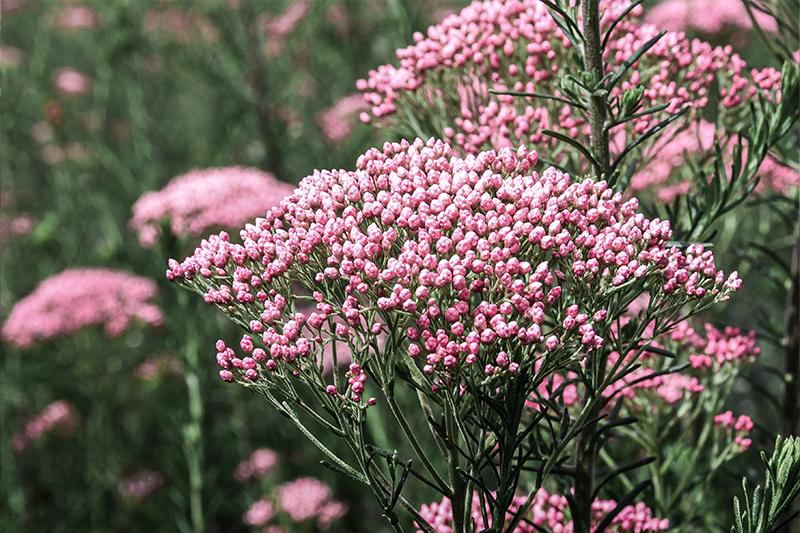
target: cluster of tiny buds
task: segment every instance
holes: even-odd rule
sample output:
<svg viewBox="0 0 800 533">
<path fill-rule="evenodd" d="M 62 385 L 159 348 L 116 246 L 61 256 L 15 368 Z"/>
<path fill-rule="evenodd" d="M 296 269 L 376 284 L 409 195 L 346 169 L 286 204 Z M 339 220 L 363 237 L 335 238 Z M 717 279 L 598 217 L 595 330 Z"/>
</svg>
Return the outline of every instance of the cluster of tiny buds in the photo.
<svg viewBox="0 0 800 533">
<path fill-rule="evenodd" d="M 732 434 L 734 444 L 738 446 L 741 450 L 747 450 L 751 446 L 752 441 L 748 436 L 754 425 L 752 419 L 746 415 L 741 415 L 736 418 L 730 410 L 719 414 L 714 417 L 714 424 L 719 427 Z"/>
<path fill-rule="evenodd" d="M 488 147 L 505 147 L 522 143 L 535 146 L 552 144 L 553 140 L 542 133 L 546 129 L 560 130 L 573 138 L 588 138 L 589 127 L 585 119 L 561 102 L 525 99 L 493 94 L 489 89 L 561 95 L 560 80 L 564 79 L 564 65 L 570 65 L 573 44 L 562 31 L 544 4 L 536 0 L 505 1 L 487 0 L 473 3 L 460 12 L 429 28 L 426 35 L 414 34 L 414 44 L 397 51 L 400 66 L 382 65 L 356 84 L 372 111 L 361 120 L 377 119 L 382 123 L 396 123 L 405 127 L 408 114 L 420 121 L 419 114 L 427 109 L 433 122 L 449 124 L 436 133 L 444 136 L 467 153 L 475 153 Z M 671 31 L 659 39 L 612 90 L 612 97 L 620 100 L 625 91 L 642 87 L 642 109 L 668 103 L 667 112 L 674 113 L 682 109 L 703 110 L 714 100 L 709 97 L 717 81 L 720 87 L 720 105 L 727 109 L 739 106 L 761 88 L 763 75 L 746 78 L 746 63 L 729 47 L 714 47 L 700 40 L 691 40 L 682 32 Z M 658 26 L 638 21 L 643 11 L 638 5 L 615 28 L 603 52 L 610 72 L 625 64 L 646 43 L 660 33 Z M 631 140 L 655 125 L 660 119 L 654 114 L 635 118 L 614 131 Z M 628 0 L 604 0 L 601 6 L 601 24 L 605 29 L 630 6 Z M 425 107 L 419 105 L 420 98 L 431 102 Z M 446 107 L 443 117 L 434 115 Z"/>
<path fill-rule="evenodd" d="M 576 180 L 552 167 L 537 173 L 538 155 L 522 147 L 459 157 L 443 141 L 390 142 L 359 157 L 357 171 L 318 171 L 302 180 L 293 194 L 240 232 L 242 244 L 234 243 L 225 231 L 203 240 L 192 256 L 169 263 L 167 278 L 183 282 L 202 294 L 205 301 L 246 320 L 251 334 L 260 337 L 265 349 L 256 349 L 249 334 L 240 342 L 241 359 L 221 341 L 216 352 L 222 379 L 233 382 L 236 370 L 250 382 L 286 363 L 294 375 L 302 376 L 305 360 L 319 361 L 322 348 L 337 341 L 370 343 L 387 332 L 387 322 L 403 316 L 407 355 L 419 360 L 423 371 L 435 381 L 470 367 L 491 375 L 515 374 L 522 363 L 517 346 L 537 346 L 550 351 L 579 346 L 589 352 L 605 346 L 607 294 L 626 285 L 647 284 L 669 301 L 723 300 L 741 284 L 735 272 L 727 277 L 715 268 L 713 253 L 697 243 L 683 249 L 670 245 L 671 232 L 668 221 L 647 218 L 638 211 L 637 199 L 625 199 L 604 181 Z M 290 284 L 299 281 L 313 296 L 315 310 L 292 312 L 296 298 Z M 360 370 L 350 371 L 350 393 L 361 397 Z"/>
</svg>

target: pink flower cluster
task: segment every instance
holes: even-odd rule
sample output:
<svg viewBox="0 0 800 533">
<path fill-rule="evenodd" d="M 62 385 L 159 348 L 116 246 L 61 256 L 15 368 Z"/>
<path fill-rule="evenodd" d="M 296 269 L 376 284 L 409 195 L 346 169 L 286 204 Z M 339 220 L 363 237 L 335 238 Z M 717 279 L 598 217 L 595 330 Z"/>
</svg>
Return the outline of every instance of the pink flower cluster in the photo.
<svg viewBox="0 0 800 533">
<path fill-rule="evenodd" d="M 459 13 L 428 29 L 427 35 L 414 34 L 414 45 L 396 51 L 400 66 L 384 65 L 370 72 L 367 80 L 359 80 L 357 85 L 375 118 L 404 127 L 414 124 L 447 124 L 442 131 L 426 132 L 444 136 L 467 153 L 476 153 L 482 149 L 543 143 L 543 129 L 556 129 L 583 142 L 588 136 L 588 125 L 581 116 L 563 103 L 489 94 L 490 89 L 562 95 L 558 82 L 565 77 L 564 66 L 572 63 L 573 46 L 549 14 L 546 5 L 536 0 L 487 0 L 473 2 Z M 669 32 L 649 50 L 612 90 L 611 98 L 620 98 L 623 92 L 639 85 L 644 87 L 642 109 L 666 103 L 670 113 L 687 107 L 699 111 L 709 104 L 710 91 L 719 83 L 721 105 L 727 108 L 740 105 L 753 84 L 745 76 L 745 62 L 728 47 L 715 47 L 699 40 L 691 40 L 683 33 Z M 658 27 L 635 20 L 643 12 L 640 5 L 616 28 L 605 51 L 605 61 L 610 71 L 620 68 L 640 47 L 660 32 Z M 638 118 L 612 132 L 629 139 L 656 124 L 662 117 L 651 115 Z M 630 4 L 627 0 L 607 0 L 601 3 L 602 23 L 605 27 Z"/>
<path fill-rule="evenodd" d="M 514 533 L 535 533 L 546 530 L 555 533 L 572 533 L 573 524 L 569 514 L 568 500 L 565 496 L 549 493 L 544 489 L 540 489 L 535 495 L 525 520 L 520 522 L 514 529 Z M 605 531 L 612 533 L 633 532 L 637 533 L 663 531 L 669 529 L 669 520 L 654 517 L 651 510 L 642 502 L 623 508 Z M 451 501 L 446 498 L 440 501 L 424 505 L 419 510 L 421 517 L 431 525 L 437 533 L 453 533 Z M 493 526 L 483 520 L 479 498 L 475 495 L 472 503 L 471 516 L 476 532 Z M 596 500 L 592 506 L 595 523 L 599 522 L 603 516 L 615 508 L 617 504 L 614 500 Z M 526 497 L 517 497 L 509 510 L 509 519 L 525 501 Z M 420 528 L 417 533 L 423 533 Z"/>
<path fill-rule="evenodd" d="M 4 340 L 22 348 L 28 347 L 37 341 L 47 340 L 71 334 L 90 326 L 102 325 L 109 336 L 121 335 L 135 319 L 154 326 L 162 324 L 162 311 L 151 301 L 157 293 L 157 286 L 152 280 L 107 268 L 78 268 L 66 270 L 45 280 L 30 294 L 15 304 L 0 333 Z"/>
<path fill-rule="evenodd" d="M 30 215 L 24 214 L 20 214 L 9 218 L 0 217 L 0 245 L 11 236 L 20 236 L 30 234 L 34 227 L 35 223 L 34 219 Z"/>
<path fill-rule="evenodd" d="M 274 506 L 271 500 L 267 498 L 262 498 L 254 502 L 253 502 L 246 512 L 243 517 L 243 521 L 246 525 L 254 527 L 260 527 L 266 525 L 275 515 L 275 511 Z"/>
<path fill-rule="evenodd" d="M 99 26 L 100 21 L 98 13 L 93 9 L 86 5 L 67 5 L 58 12 L 55 19 L 55 26 L 64 30 L 81 30 L 93 28 Z"/>
<path fill-rule="evenodd" d="M 235 227 L 254 217 L 261 215 L 280 202 L 283 197 L 291 193 L 293 186 L 278 180 L 270 174 L 255 169 L 242 167 L 227 167 L 195 170 L 175 178 L 165 187 L 159 191 L 149 192 L 141 196 L 134 205 L 130 226 L 137 234 L 142 246 L 152 247 L 158 239 L 162 220 L 169 220 L 171 232 L 176 236 L 196 236 L 213 227 Z"/>
<path fill-rule="evenodd" d="M 277 487 L 275 491 L 276 502 L 282 511 L 286 513 L 293 522 L 303 522 L 311 520 L 315 521 L 319 529 L 328 529 L 332 522 L 346 514 L 347 506 L 342 502 L 332 499 L 330 487 L 320 480 L 309 477 L 304 477 L 283 484 Z"/>
<path fill-rule="evenodd" d="M 266 44 L 265 51 L 267 56 L 272 58 L 278 56 L 282 51 L 287 38 L 302 21 L 306 16 L 310 9 L 310 3 L 306 0 L 295 0 L 280 14 L 274 17 L 265 16 L 262 23 L 266 36 Z"/>
<path fill-rule="evenodd" d="M 727 364 L 738 364 L 746 362 L 751 362 L 760 355 L 761 350 L 756 344 L 755 332 L 751 331 L 745 334 L 738 328 L 729 326 L 720 330 L 710 324 L 705 324 L 705 338 L 701 338 L 699 342 L 695 342 L 694 346 L 698 349 L 698 353 L 691 354 L 689 358 L 692 368 L 697 369 L 710 368 Z"/>
<path fill-rule="evenodd" d="M 655 155 L 643 168 L 634 175 L 631 181 L 630 190 L 634 192 L 653 191 L 660 202 L 671 202 L 677 197 L 687 194 L 693 188 L 693 181 L 686 176 L 678 174 L 679 169 L 686 168 L 685 162 L 687 158 L 706 163 L 713 154 L 716 129 L 714 124 L 701 120 L 679 130 L 672 127 L 672 132 L 667 132 L 654 144 L 653 151 Z M 760 180 L 757 190 L 762 191 L 770 190 L 785 195 L 800 187 L 800 172 L 780 163 L 769 154 L 759 167 L 758 174 Z M 721 142 L 725 154 L 732 159 L 733 139 L 716 139 Z"/>
<path fill-rule="evenodd" d="M 69 97 L 74 97 L 88 93 L 92 87 L 92 81 L 88 76 L 74 69 L 68 68 L 57 70 L 55 78 L 55 84 L 56 88 L 62 96 Z"/>
<path fill-rule="evenodd" d="M 248 458 L 240 462 L 234 473 L 234 477 L 238 480 L 242 482 L 255 478 L 259 478 L 263 477 L 275 469 L 278 463 L 278 454 L 274 450 L 267 448 L 258 448 L 252 452 Z"/>
<path fill-rule="evenodd" d="M 339 142 L 346 138 L 353 130 L 355 118 L 368 108 L 359 94 L 353 94 L 341 99 L 332 106 L 322 111 L 317 117 L 317 121 L 326 139 L 333 143 Z"/>
<path fill-rule="evenodd" d="M 524 361 L 525 345 L 552 351 L 563 347 L 593 350 L 605 344 L 598 332 L 608 328 L 603 295 L 624 285 L 646 281 L 661 298 L 683 301 L 724 299 L 741 284 L 735 273 L 727 278 L 714 267 L 713 253 L 696 244 L 683 251 L 668 245 L 671 234 L 668 222 L 637 214 L 637 199 L 625 200 L 602 181 L 576 180 L 553 168 L 536 172 L 537 154 L 523 148 L 458 157 L 445 142 L 385 143 L 383 150 L 372 149 L 359 158 L 357 171 L 318 171 L 303 180 L 293 195 L 240 232 L 242 244 L 233 243 L 225 232 L 209 237 L 184 261 L 170 260 L 167 278 L 184 282 L 203 294 L 205 301 L 236 312 L 267 349 L 254 348 L 252 337 L 243 338 L 241 359 L 220 340 L 217 349 L 223 379 L 258 380 L 285 365 L 296 375 L 331 338 L 370 341 L 379 336 L 389 321 L 403 317 L 408 356 L 420 360 L 425 374 L 443 376 L 473 367 L 482 377 L 516 372 Z M 317 302 L 314 313 L 294 312 L 291 283 L 300 282 Z M 578 294 L 593 294 L 592 299 L 579 299 Z M 509 343 L 520 348 L 503 351 Z"/>
<path fill-rule="evenodd" d="M 742 450 L 747 450 L 751 446 L 752 441 L 748 436 L 754 425 L 751 418 L 746 415 L 740 415 L 737 419 L 730 410 L 719 414 L 714 417 L 714 424 L 733 436 L 734 443 Z"/>
<path fill-rule="evenodd" d="M 708 323 L 704 324 L 705 336 L 698 333 L 687 321 L 683 321 L 669 333 L 652 343 L 655 347 L 672 349 L 684 360 L 688 359 L 693 372 L 654 375 L 654 370 L 648 362 L 657 359 L 648 354 L 643 360 L 643 365 L 609 387 L 604 393 L 607 398 L 618 394 L 626 398 L 634 398 L 646 391 L 651 391 L 668 405 L 674 405 L 686 397 L 705 391 L 704 380 L 707 369 L 718 369 L 724 365 L 738 365 L 751 362 L 759 355 L 761 350 L 756 344 L 755 332 L 744 333 L 738 328 L 728 326 L 721 330 Z"/>
<path fill-rule="evenodd" d="M 717 34 L 726 28 L 735 29 L 752 29 L 752 23 L 742 2 L 726 0 L 663 0 L 647 11 L 645 20 L 661 29 L 676 31 L 692 29 L 711 35 Z M 777 32 L 777 25 L 774 19 L 757 9 L 753 9 L 753 13 L 760 27 L 766 31 L 771 32 Z"/>
<path fill-rule="evenodd" d="M 668 404 L 673 405 L 677 403 L 686 396 L 702 392 L 705 388 L 696 377 L 680 373 L 675 373 L 664 375 L 658 375 L 650 377 L 653 373 L 653 368 L 642 367 L 627 375 L 624 379 L 613 384 L 603 392 L 606 397 L 611 397 L 617 394 L 629 398 L 634 398 L 643 391 L 651 390 L 661 399 Z"/>
<path fill-rule="evenodd" d="M 138 366 L 134 372 L 135 377 L 142 380 L 152 380 L 168 374 L 177 375 L 182 375 L 184 370 L 180 362 L 174 356 L 167 354 L 161 354 L 147 359 Z"/>
<path fill-rule="evenodd" d="M 133 501 L 140 502 L 164 485 L 165 479 L 161 472 L 149 470 L 142 470 L 131 475 L 119 481 L 119 492 L 123 497 Z"/>
<path fill-rule="evenodd" d="M 48 405 L 40 414 L 28 421 L 23 432 L 15 434 L 12 438 L 11 444 L 13 449 L 18 452 L 25 450 L 31 443 L 39 439 L 48 432 L 59 429 L 67 431 L 71 431 L 77 423 L 78 417 L 73 407 L 67 402 L 63 400 L 59 400 Z"/>
</svg>

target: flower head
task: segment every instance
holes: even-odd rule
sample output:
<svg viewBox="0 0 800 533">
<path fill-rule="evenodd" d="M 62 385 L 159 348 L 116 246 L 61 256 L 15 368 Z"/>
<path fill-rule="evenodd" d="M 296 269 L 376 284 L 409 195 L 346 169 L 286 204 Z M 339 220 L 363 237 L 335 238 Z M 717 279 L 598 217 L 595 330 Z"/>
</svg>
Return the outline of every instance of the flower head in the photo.
<svg viewBox="0 0 800 533">
<path fill-rule="evenodd" d="M 89 77 L 75 69 L 65 68 L 60 70 L 56 73 L 55 82 L 56 88 L 63 96 L 70 97 L 78 96 L 88 93 L 92 87 L 92 83 Z"/>
<path fill-rule="evenodd" d="M 544 134 L 544 129 L 557 130 L 588 145 L 589 128 L 587 119 L 575 108 L 558 101 L 493 94 L 491 90 L 546 94 L 569 99 L 577 87 L 565 90 L 567 67 L 574 62 L 574 46 L 550 14 L 546 5 L 538 0 L 503 1 L 474 1 L 460 12 L 427 29 L 426 34 L 415 33 L 413 45 L 397 50 L 398 65 L 381 65 L 356 85 L 372 109 L 364 120 L 374 119 L 408 133 L 442 135 L 465 153 L 510 146 L 550 146 L 556 141 Z M 659 27 L 638 21 L 643 9 L 638 5 L 614 28 L 603 54 L 608 71 L 625 72 L 611 90 L 610 99 L 622 102 L 625 92 L 641 90 L 641 110 L 664 104 L 667 112 L 690 111 L 677 125 L 699 118 L 699 112 L 717 100 L 711 97 L 717 83 L 722 108 L 736 107 L 744 100 L 754 83 L 746 77 L 745 62 L 728 47 L 716 47 L 678 32 L 667 32 L 630 69 L 621 67 L 646 43 L 659 34 Z M 629 142 L 659 122 L 664 117 L 650 113 L 614 127 L 611 136 Z M 628 0 L 606 0 L 601 3 L 601 24 L 605 30 L 629 6 Z M 619 154 L 626 142 L 611 149 Z"/>
<path fill-rule="evenodd" d="M 253 478 L 260 478 L 266 475 L 276 467 L 278 463 L 278 454 L 274 450 L 267 448 L 258 448 L 252 452 L 248 458 L 239 463 L 234 474 L 235 478 L 240 481 L 246 481 Z"/>
<path fill-rule="evenodd" d="M 108 268 L 79 268 L 66 270 L 45 280 L 30 294 L 15 304 L 0 333 L 6 341 L 23 348 L 28 347 L 33 343 L 71 334 L 87 327 L 102 325 L 108 335 L 115 336 L 124 332 L 135 319 L 150 325 L 160 325 L 162 321 L 162 311 L 151 301 L 157 293 L 157 286 L 152 280 Z"/>
<path fill-rule="evenodd" d="M 199 170 L 195 170 L 175 178 L 165 187 L 159 191 L 145 193 L 134 205 L 130 225 L 136 232 L 142 245 L 148 247 L 153 246 L 159 237 L 161 220 L 169 220 L 171 232 L 176 236 L 195 236 L 215 227 L 235 227 L 266 212 L 292 191 L 293 186 L 278 180 L 271 175 L 256 169 L 241 167 L 226 167 Z"/>
<path fill-rule="evenodd" d="M 359 114 L 367 109 L 367 105 L 363 101 L 362 97 L 358 94 L 354 94 L 343 98 L 338 101 L 332 106 L 324 110 L 318 115 L 317 120 L 324 136 L 330 141 L 335 143 L 343 140 L 352 132 L 354 124 L 354 120 Z"/>
<path fill-rule="evenodd" d="M 119 491 L 121 495 L 127 499 L 138 502 L 142 501 L 162 486 L 166 480 L 161 472 L 149 470 L 141 470 L 122 479 L 119 483 Z"/>
<path fill-rule="evenodd" d="M 67 431 L 71 431 L 77 423 L 78 417 L 72 405 L 63 400 L 59 400 L 48 405 L 40 414 L 28 421 L 23 432 L 15 434 L 12 438 L 12 447 L 15 451 L 20 452 L 26 448 L 33 442 L 39 439 L 48 432 L 58 429 Z"/>
<path fill-rule="evenodd" d="M 345 514 L 347 507 L 342 503 L 331 499 L 330 487 L 320 480 L 309 477 L 303 477 L 276 487 L 275 496 L 279 508 L 288 515 L 293 522 L 304 522 L 310 520 L 316 520 L 319 529 L 326 529 L 331 522 Z"/>
<path fill-rule="evenodd" d="M 359 158 L 357 171 L 318 171 L 303 180 L 293 194 L 240 232 L 241 244 L 234 243 L 226 232 L 208 237 L 186 260 L 170 260 L 167 278 L 182 281 L 203 294 L 205 301 L 243 318 L 251 334 L 241 342 L 242 357 L 220 340 L 216 353 L 224 380 L 258 381 L 279 370 L 297 376 L 318 371 L 319 352 L 335 339 L 349 344 L 352 355 L 348 391 L 331 391 L 359 402 L 367 377 L 360 366 L 367 355 L 382 349 L 377 340 L 387 323 L 406 334 L 389 349 L 418 361 L 423 373 L 434 381 L 460 375 L 482 380 L 514 374 L 548 351 L 587 353 L 602 347 L 611 331 L 607 311 L 611 296 L 621 291 L 650 292 L 656 306 L 724 299 L 738 286 L 738 277 L 717 271 L 712 252 L 694 244 L 683 250 L 669 245 L 670 223 L 638 214 L 636 199 L 626 200 L 602 181 L 576 180 L 552 167 L 538 173 L 536 152 L 506 149 L 460 158 L 442 141 L 386 143 L 383 150 L 372 149 Z M 315 311 L 307 313 L 298 310 L 301 298 L 316 301 Z"/>
</svg>

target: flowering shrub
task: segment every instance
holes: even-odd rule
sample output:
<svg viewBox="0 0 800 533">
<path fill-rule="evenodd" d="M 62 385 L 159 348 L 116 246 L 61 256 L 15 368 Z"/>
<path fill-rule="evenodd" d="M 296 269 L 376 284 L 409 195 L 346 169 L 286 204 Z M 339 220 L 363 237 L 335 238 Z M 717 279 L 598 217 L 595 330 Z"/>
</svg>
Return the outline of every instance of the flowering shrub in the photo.
<svg viewBox="0 0 800 533">
<path fill-rule="evenodd" d="M 552 167 L 539 173 L 536 152 L 505 149 L 459 158 L 445 142 L 420 140 L 383 145 L 362 155 L 356 171 L 319 171 L 304 179 L 292 195 L 241 231 L 242 244 L 233 243 L 226 232 L 210 236 L 184 261 L 170 260 L 167 278 L 182 282 L 227 313 L 248 331 L 240 343 L 241 357 L 221 340 L 216 344 L 221 379 L 240 382 L 266 396 L 280 411 L 289 411 L 280 398 L 297 398 L 294 381 L 308 386 L 334 419 L 325 421 L 348 438 L 363 438 L 352 425 L 379 401 L 366 390 L 371 378 L 403 425 L 393 399 L 394 380 L 405 379 L 468 426 L 480 424 L 463 413 L 473 406 L 493 407 L 501 419 L 517 414 L 525 399 L 550 373 L 578 365 L 597 365 L 608 346 L 625 346 L 636 355 L 627 362 L 616 361 L 608 373 L 596 374 L 593 395 L 627 375 L 652 338 L 668 331 L 682 320 L 725 298 L 740 285 L 735 273 L 727 277 L 715 268 L 712 253 L 695 244 L 684 251 L 669 245 L 669 223 L 638 215 L 636 199 L 625 200 L 601 181 L 576 181 Z M 345 375 L 327 383 L 319 362 L 325 346 L 340 339 L 348 345 L 354 361 Z M 614 326 L 632 300 L 642 294 L 649 295 L 650 305 L 622 330 Z M 503 478 L 506 502 L 492 504 L 494 516 L 506 516 L 516 490 L 515 483 Z M 359 472 L 333 456 L 339 467 L 365 482 L 381 484 L 368 469 Z M 515 425 L 510 434 L 495 428 L 493 438 L 516 452 Z M 299 312 L 298 303 L 309 298 L 316 302 L 316 312 Z M 431 466 L 432 486 L 444 485 Z M 663 307 L 677 310 L 667 317 L 655 312 Z M 389 335 L 383 346 L 377 340 L 382 333 Z M 459 438 L 454 427 L 446 438 Z M 484 459 L 469 457 L 475 466 Z M 655 320 L 649 333 L 642 329 Z"/>
<path fill-rule="evenodd" d="M 428 29 L 427 35 L 415 34 L 415 44 L 397 51 L 400 66 L 383 65 L 358 84 L 371 108 L 373 117 L 382 121 L 392 120 L 401 131 L 422 135 L 443 135 L 466 152 L 473 153 L 488 147 L 552 144 L 544 130 L 555 130 L 587 144 L 590 131 L 585 115 L 565 104 L 575 100 L 576 82 L 568 77 L 575 44 L 572 36 L 562 30 L 543 2 L 528 0 L 517 2 L 474 2 L 459 13 Z M 603 51 L 610 72 L 618 72 L 610 98 L 617 103 L 613 112 L 623 119 L 625 106 L 633 94 L 642 110 L 659 107 L 668 113 L 687 109 L 689 122 L 708 106 L 714 82 L 720 84 L 719 95 L 723 109 L 740 105 L 753 82 L 747 79 L 744 61 L 729 48 L 712 46 L 678 32 L 668 32 L 640 57 L 636 55 L 641 47 L 659 35 L 660 28 L 628 17 L 621 20 L 612 30 L 611 25 L 627 9 L 628 1 L 603 1 L 601 27 L 612 32 Z M 630 141 L 660 122 L 657 114 L 646 114 L 627 120 L 614 121 L 612 150 L 619 154 Z M 533 101 L 507 95 L 491 94 L 490 90 L 554 95 L 554 99 Z M 554 160 L 571 157 L 558 149 L 551 155 Z M 638 60 L 636 69 L 624 68 L 628 61 Z M 632 15 L 641 16 L 642 7 L 634 7 Z"/>
<path fill-rule="evenodd" d="M 0 338 L 11 345 L 0 360 L 0 522 L 11 531 L 257 531 L 261 533 L 368 531 L 412 531 L 465 533 L 663 531 L 760 533 L 779 529 L 800 489 L 800 441 L 773 437 L 795 434 L 800 416 L 798 306 L 796 102 L 800 99 L 796 9 L 789 0 L 708 1 L 548 0 L 327 1 L 122 2 L 1 0 L 0 85 L 9 106 L 0 127 L 0 261 Z M 157 273 L 168 257 L 170 279 L 204 297 L 177 290 L 133 298 L 110 282 L 66 277 L 28 313 L 19 312 L 43 276 L 74 264 L 110 265 L 141 275 Z M 728 482 L 740 472 L 757 473 L 759 450 L 765 450 L 763 489 Z M 73 417 L 56 408 L 28 416 L 59 397 Z M 69 439 L 42 438 L 63 431 Z"/>
<path fill-rule="evenodd" d="M 71 334 L 90 326 L 102 325 L 107 334 L 112 336 L 121 335 L 136 319 L 153 326 L 161 324 L 163 319 L 161 310 L 151 302 L 157 291 L 154 281 L 123 272 L 105 268 L 68 269 L 45 280 L 29 295 L 15 305 L 2 327 L 2 336 L 4 340 L 23 348 L 28 347 L 33 343 Z"/>
</svg>

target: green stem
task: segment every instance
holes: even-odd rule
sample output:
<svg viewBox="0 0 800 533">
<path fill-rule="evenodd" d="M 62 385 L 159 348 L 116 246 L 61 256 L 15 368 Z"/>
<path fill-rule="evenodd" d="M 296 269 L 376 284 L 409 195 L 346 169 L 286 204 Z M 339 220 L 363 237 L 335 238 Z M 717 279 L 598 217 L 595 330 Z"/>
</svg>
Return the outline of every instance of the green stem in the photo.
<svg viewBox="0 0 800 533">
<path fill-rule="evenodd" d="M 582 22 L 584 66 L 586 71 L 593 75 L 594 83 L 598 85 L 604 76 L 604 69 L 602 56 L 599 5 L 599 0 L 587 0 L 582 3 Z M 589 121 L 591 136 L 591 146 L 594 157 L 598 164 L 594 171 L 598 177 L 604 176 L 607 180 L 610 166 L 609 142 L 608 133 L 605 127 L 606 115 L 606 93 L 599 87 L 595 87 L 589 99 Z"/>
<path fill-rule="evenodd" d="M 194 336 L 189 336 L 185 360 L 187 366 L 185 376 L 189 414 L 189 420 L 184 428 L 184 437 L 189 479 L 189 501 L 190 519 L 193 533 L 204 533 L 205 529 L 203 506 L 203 443 L 202 422 L 204 409 L 198 374 L 198 346 Z"/>
<path fill-rule="evenodd" d="M 452 496 L 452 490 L 438 472 L 430 460 L 427 453 L 423 450 L 412 429 L 396 402 L 392 394 L 385 391 L 388 406 L 404 433 L 418 457 L 421 461 L 438 486 L 443 495 L 448 496 Z"/>
</svg>

